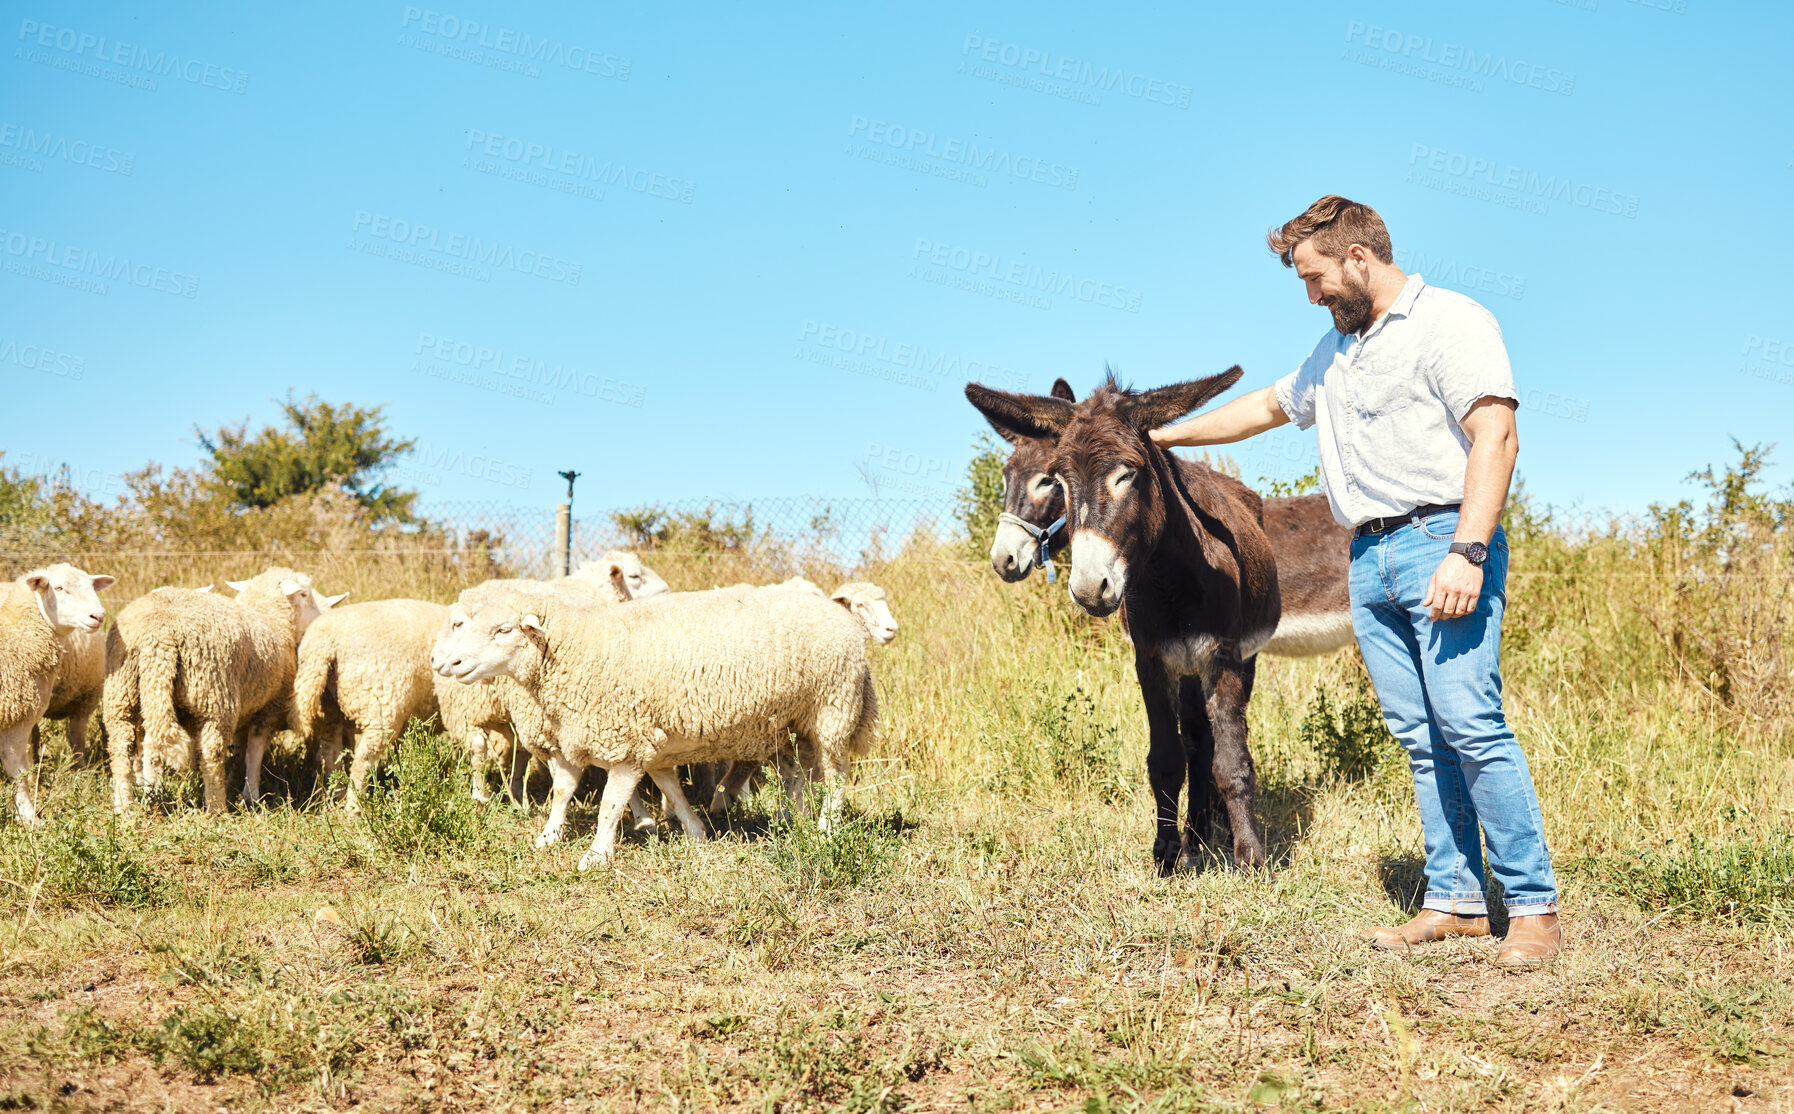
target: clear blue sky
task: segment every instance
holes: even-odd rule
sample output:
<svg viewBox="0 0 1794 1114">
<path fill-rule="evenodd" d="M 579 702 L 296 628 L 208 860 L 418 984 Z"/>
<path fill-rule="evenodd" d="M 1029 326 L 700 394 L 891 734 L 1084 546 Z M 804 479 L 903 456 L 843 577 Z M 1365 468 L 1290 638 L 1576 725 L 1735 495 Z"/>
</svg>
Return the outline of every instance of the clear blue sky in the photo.
<svg viewBox="0 0 1794 1114">
<path fill-rule="evenodd" d="M 1521 473 L 1531 490 L 1559 506 L 1629 510 L 1686 494 L 1685 473 L 1730 454 L 1729 439 L 1777 441 L 1794 419 L 1794 321 L 1783 273 L 1794 179 L 1794 10 L 1784 3 L 1647 0 L 1157 6 L 780 5 L 775 15 L 731 5 L 445 4 L 9 5 L 0 92 L 0 431 L 7 464 L 38 470 L 66 461 L 96 491 L 149 460 L 191 464 L 194 424 L 271 420 L 286 390 L 386 407 L 395 431 L 423 442 L 402 476 L 431 500 L 553 504 L 562 467 L 582 470 L 582 509 L 666 499 L 825 495 L 945 496 L 958 481 L 980 421 L 959 392 L 967 377 L 1043 391 L 1060 374 L 1085 391 L 1108 361 L 1142 387 L 1243 365 L 1253 387 L 1292 369 L 1329 324 L 1261 243 L 1264 231 L 1330 191 L 1376 205 L 1407 268 L 1478 296 L 1503 325 L 1523 396 Z M 1312 435 L 1283 431 L 1238 454 L 1247 477 L 1299 475 L 1312 464 Z"/>
</svg>

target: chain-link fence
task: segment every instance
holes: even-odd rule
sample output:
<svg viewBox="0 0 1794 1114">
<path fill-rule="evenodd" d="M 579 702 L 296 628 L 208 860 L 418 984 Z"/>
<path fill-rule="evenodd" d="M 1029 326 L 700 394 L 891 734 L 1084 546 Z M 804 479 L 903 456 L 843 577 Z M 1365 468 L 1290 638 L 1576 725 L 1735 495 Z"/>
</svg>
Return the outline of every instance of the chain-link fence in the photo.
<svg viewBox="0 0 1794 1114">
<path fill-rule="evenodd" d="M 965 529 L 951 500 L 792 497 L 747 500 L 692 500 L 576 514 L 572 521 L 570 544 L 573 567 L 612 549 L 671 551 L 689 554 L 784 550 L 796 561 L 822 561 L 849 570 L 884 559 L 917 535 L 941 542 L 962 536 Z M 559 570 L 555 508 L 476 502 L 440 503 L 423 508 L 425 516 L 444 526 L 455 550 L 485 547 L 498 564 L 517 575 L 548 576 Z"/>
</svg>

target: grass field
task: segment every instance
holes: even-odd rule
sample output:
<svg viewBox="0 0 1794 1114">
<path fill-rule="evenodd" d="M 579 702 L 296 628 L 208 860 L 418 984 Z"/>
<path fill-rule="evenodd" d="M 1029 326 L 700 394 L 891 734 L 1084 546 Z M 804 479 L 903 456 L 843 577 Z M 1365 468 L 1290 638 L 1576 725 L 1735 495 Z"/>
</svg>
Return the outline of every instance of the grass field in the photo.
<svg viewBox="0 0 1794 1114">
<path fill-rule="evenodd" d="M 113 822 L 101 772 L 71 769 L 54 728 L 38 773 L 44 830 L 0 826 L 0 1109 L 753 1110 L 1794 1110 L 1794 771 L 1785 524 L 1719 505 L 1659 515 L 1648 530 L 1575 530 L 1519 512 L 1508 524 L 1514 548 L 1506 661 L 1508 711 L 1533 764 L 1564 897 L 1567 955 L 1549 971 L 1510 975 L 1490 967 L 1491 941 L 1453 942 L 1409 959 L 1368 950 L 1359 931 L 1405 917 L 1419 886 L 1420 835 L 1404 761 L 1382 729 L 1355 657 L 1262 661 L 1251 717 L 1271 875 L 1219 870 L 1165 881 L 1152 870 L 1143 718 L 1119 626 L 1088 620 L 1042 577 L 1007 587 L 959 548 L 915 543 L 871 568 L 904 627 L 897 643 L 872 650 L 884 708 L 877 754 L 856 769 L 851 825 L 831 838 L 777 818 L 766 791 L 695 846 L 676 833 L 625 844 L 613 869 L 583 876 L 574 869 L 594 819 L 589 800 L 572 813 L 573 843 L 533 851 L 540 814 L 469 801 L 456 754 L 424 730 L 410 736 L 362 819 L 283 805 L 213 818 L 179 798 Z M 368 599 L 408 590 L 391 569 L 335 564 L 319 586 Z M 731 581 L 713 562 L 664 554 L 653 562 L 676 588 Z M 112 609 L 159 580 L 146 571 L 108 596 Z"/>
</svg>

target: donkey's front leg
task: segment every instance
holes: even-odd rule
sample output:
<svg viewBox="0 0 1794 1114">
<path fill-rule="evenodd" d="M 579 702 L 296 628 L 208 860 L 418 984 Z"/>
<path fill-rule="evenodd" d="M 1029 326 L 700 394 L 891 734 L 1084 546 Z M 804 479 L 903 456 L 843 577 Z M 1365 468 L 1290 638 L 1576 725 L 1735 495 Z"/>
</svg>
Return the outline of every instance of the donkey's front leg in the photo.
<svg viewBox="0 0 1794 1114">
<path fill-rule="evenodd" d="M 1220 847 L 1225 846 L 1225 835 L 1220 843 L 1216 842 L 1216 820 L 1225 821 L 1214 773 L 1215 738 L 1207 707 L 1207 696 L 1199 677 L 1189 676 L 1181 680 L 1179 726 L 1189 773 L 1188 800 L 1181 866 L 1186 869 L 1202 869 L 1218 856 Z"/>
<path fill-rule="evenodd" d="M 1263 869 L 1269 860 L 1255 823 L 1256 774 L 1248 742 L 1247 707 L 1252 691 L 1256 663 L 1255 659 L 1224 667 L 1213 688 L 1207 706 L 1214 737 L 1214 781 L 1225 804 L 1233 834 L 1233 848 L 1236 866 Z"/>
<path fill-rule="evenodd" d="M 1185 778 L 1187 760 L 1179 731 L 1177 711 L 1173 699 L 1177 685 L 1160 662 L 1144 653 L 1136 652 L 1136 672 L 1149 723 L 1148 776 L 1155 803 L 1156 837 L 1153 846 L 1153 858 L 1163 876 L 1176 870 L 1182 854 L 1182 842 L 1179 831 L 1179 797 Z"/>
</svg>

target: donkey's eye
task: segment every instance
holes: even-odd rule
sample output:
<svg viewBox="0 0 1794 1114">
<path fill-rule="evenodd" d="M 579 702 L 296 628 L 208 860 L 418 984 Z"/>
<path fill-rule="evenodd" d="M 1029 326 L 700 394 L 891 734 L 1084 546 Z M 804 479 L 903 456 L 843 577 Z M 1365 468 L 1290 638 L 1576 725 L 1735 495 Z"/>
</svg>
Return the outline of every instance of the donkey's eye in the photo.
<svg viewBox="0 0 1794 1114">
<path fill-rule="evenodd" d="M 1114 471 L 1109 480 L 1109 485 L 1112 492 L 1118 495 L 1125 490 L 1132 484 L 1138 470 L 1129 466 L 1124 466 Z"/>
<path fill-rule="evenodd" d="M 1041 474 L 1035 478 L 1032 484 L 1032 494 L 1037 498 L 1042 498 L 1051 494 L 1056 484 L 1054 477 L 1046 474 Z"/>
</svg>

